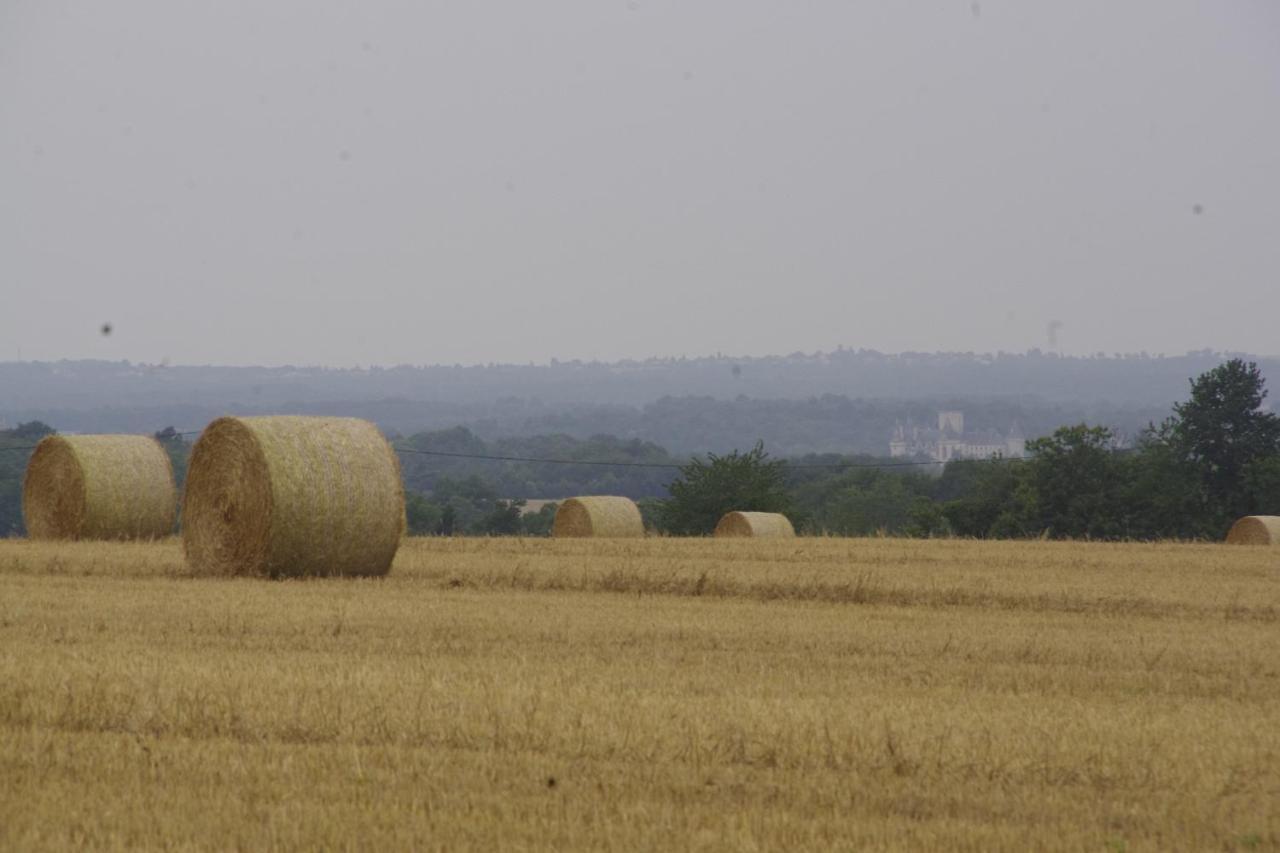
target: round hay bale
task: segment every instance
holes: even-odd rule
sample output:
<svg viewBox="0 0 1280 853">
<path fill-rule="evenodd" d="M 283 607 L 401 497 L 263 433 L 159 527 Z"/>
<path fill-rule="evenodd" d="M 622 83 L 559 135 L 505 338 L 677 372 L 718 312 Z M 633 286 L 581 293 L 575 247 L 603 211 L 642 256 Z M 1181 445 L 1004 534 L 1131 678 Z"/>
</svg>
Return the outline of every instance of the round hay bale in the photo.
<svg viewBox="0 0 1280 853">
<path fill-rule="evenodd" d="M 785 515 L 778 513 L 750 512 L 733 511 L 726 514 L 718 523 L 714 532 L 715 537 L 795 538 L 794 526 Z"/>
<path fill-rule="evenodd" d="M 164 448 L 153 437 L 133 435 L 51 435 L 40 441 L 29 460 L 23 483 L 22 512 L 28 535 L 33 539 L 134 539 L 163 537 L 174 533 L 177 508 L 177 494 L 171 462 Z"/>
<path fill-rule="evenodd" d="M 218 418 L 206 428 L 194 446 L 189 464 L 183 507 L 183 545 L 192 571 L 204 575 L 255 575 L 273 577 L 332 576 L 374 576 L 387 574 L 405 529 L 405 500 L 397 455 L 375 425 L 360 419 L 289 416 Z"/>
<path fill-rule="evenodd" d="M 552 536 L 556 538 L 577 537 L 612 538 L 625 538 L 644 537 L 645 530 L 639 507 L 630 498 L 615 496 L 590 496 L 573 498 L 563 501 L 558 507 L 553 521 Z"/>
<path fill-rule="evenodd" d="M 1230 544 L 1261 545 L 1280 545 L 1280 516 L 1245 516 L 1234 523 L 1227 535 L 1226 542 Z"/>
</svg>

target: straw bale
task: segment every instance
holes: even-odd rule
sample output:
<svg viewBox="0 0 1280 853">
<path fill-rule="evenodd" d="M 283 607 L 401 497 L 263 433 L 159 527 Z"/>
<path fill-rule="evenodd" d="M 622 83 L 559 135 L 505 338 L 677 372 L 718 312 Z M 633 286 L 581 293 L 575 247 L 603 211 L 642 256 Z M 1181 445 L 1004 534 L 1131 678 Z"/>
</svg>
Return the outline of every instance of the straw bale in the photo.
<svg viewBox="0 0 1280 853">
<path fill-rule="evenodd" d="M 630 498 L 615 496 L 586 496 L 567 499 L 557 509 L 553 524 L 552 535 L 557 538 L 574 537 L 619 538 L 644 537 L 644 526 L 639 507 Z"/>
<path fill-rule="evenodd" d="M 719 537 L 791 538 L 795 536 L 793 525 L 785 515 L 778 513 L 750 512 L 732 511 L 723 516 L 715 528 L 714 536 Z"/>
<path fill-rule="evenodd" d="M 1236 521 L 1228 533 L 1226 541 L 1231 544 L 1262 545 L 1280 545 L 1280 516 L 1245 516 Z"/>
<path fill-rule="evenodd" d="M 194 446 L 188 470 L 183 510 L 183 545 L 189 565 L 196 574 L 284 577 L 319 576 L 374 576 L 387 574 L 405 529 L 405 500 L 397 456 L 375 425 L 360 419 L 289 416 L 218 418 L 206 428 Z"/>
<path fill-rule="evenodd" d="M 31 539 L 133 539 L 161 537 L 173 534 L 177 509 L 177 493 L 170 459 L 162 446 L 153 437 L 132 435 L 51 435 L 40 441 L 30 459 L 24 476 L 22 508 L 25 526 Z"/>
</svg>

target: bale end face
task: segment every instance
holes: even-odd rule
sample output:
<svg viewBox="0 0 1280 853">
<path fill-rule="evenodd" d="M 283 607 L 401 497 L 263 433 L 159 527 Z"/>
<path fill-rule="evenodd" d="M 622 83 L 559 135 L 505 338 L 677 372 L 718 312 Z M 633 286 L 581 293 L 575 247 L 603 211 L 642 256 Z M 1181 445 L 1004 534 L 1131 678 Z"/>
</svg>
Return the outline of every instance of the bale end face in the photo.
<svg viewBox="0 0 1280 853">
<path fill-rule="evenodd" d="M 630 498 L 614 496 L 592 496 L 571 498 L 561 503 L 557 509 L 552 528 L 552 537 L 557 538 L 636 538 L 644 536 L 644 523 L 638 506 Z"/>
<path fill-rule="evenodd" d="M 176 521 L 177 495 L 171 463 L 165 450 L 153 437 L 132 435 L 56 436 L 45 437 L 37 446 L 29 462 L 23 482 L 23 515 L 28 534 L 32 539 L 147 539 L 172 535 Z"/>
<path fill-rule="evenodd" d="M 767 538 L 793 538 L 795 534 L 793 525 L 785 515 L 777 513 L 749 512 L 733 511 L 724 515 L 715 528 L 714 536 L 719 538 L 740 537 Z"/>
<path fill-rule="evenodd" d="M 1235 522 L 1228 533 L 1226 540 L 1227 544 L 1260 545 L 1280 545 L 1280 516 L 1246 516 Z"/>
<path fill-rule="evenodd" d="M 280 417 L 221 418 L 210 424 L 193 448 L 185 494 L 183 540 L 188 562 L 197 574 L 285 577 L 322 576 L 374 576 L 388 573 L 405 527 L 404 496 L 398 461 L 392 448 L 373 424 L 356 418 Z"/>
</svg>

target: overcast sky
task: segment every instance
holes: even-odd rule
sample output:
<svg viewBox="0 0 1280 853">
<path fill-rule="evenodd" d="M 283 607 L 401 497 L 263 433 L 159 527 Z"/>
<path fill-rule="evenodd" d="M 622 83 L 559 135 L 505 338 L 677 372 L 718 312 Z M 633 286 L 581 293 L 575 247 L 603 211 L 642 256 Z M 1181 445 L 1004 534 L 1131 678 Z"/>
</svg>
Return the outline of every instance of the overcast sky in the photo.
<svg viewBox="0 0 1280 853">
<path fill-rule="evenodd" d="M 526 2 L 73 2 L 0 0 L 0 360 L 92 357 L 178 363 L 420 364 L 709 354 L 755 355 L 851 346 L 893 351 L 1056 348 L 1068 353 L 1225 349 L 1280 354 L 1280 3 L 1163 0 L 1040 2 L 759 2 L 755 0 Z"/>
</svg>

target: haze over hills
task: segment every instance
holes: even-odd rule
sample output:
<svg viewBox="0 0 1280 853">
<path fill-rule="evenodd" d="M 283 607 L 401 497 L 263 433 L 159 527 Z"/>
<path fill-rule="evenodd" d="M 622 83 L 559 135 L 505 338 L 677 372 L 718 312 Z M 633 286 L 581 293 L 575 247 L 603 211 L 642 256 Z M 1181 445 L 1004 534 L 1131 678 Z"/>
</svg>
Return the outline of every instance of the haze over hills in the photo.
<svg viewBox="0 0 1280 853">
<path fill-rule="evenodd" d="M 975 426 L 1005 427 L 1016 419 L 1030 436 L 1086 419 L 1131 433 L 1168 413 L 1171 404 L 1185 397 L 1189 379 L 1219 364 L 1228 354 L 1200 351 L 1170 358 L 1142 355 L 1075 357 L 1035 351 L 1021 354 L 929 353 L 883 354 L 875 351 L 842 349 L 834 352 L 745 358 L 720 356 L 598 363 L 554 361 L 544 365 L 441 366 L 374 368 L 169 366 L 100 361 L 0 362 L 0 418 L 11 424 L 39 419 L 67 431 L 151 431 L 167 425 L 197 429 L 219 414 L 286 413 L 353 415 L 371 418 L 387 430 L 404 434 L 465 424 L 485 437 L 557 432 L 580 436 L 604 433 L 651 440 L 678 451 L 722 450 L 763 438 L 780 452 L 884 452 L 888 431 L 897 419 L 928 420 L 937 408 L 965 408 Z M 1258 362 L 1266 376 L 1280 379 L 1280 358 L 1245 356 Z"/>
</svg>

